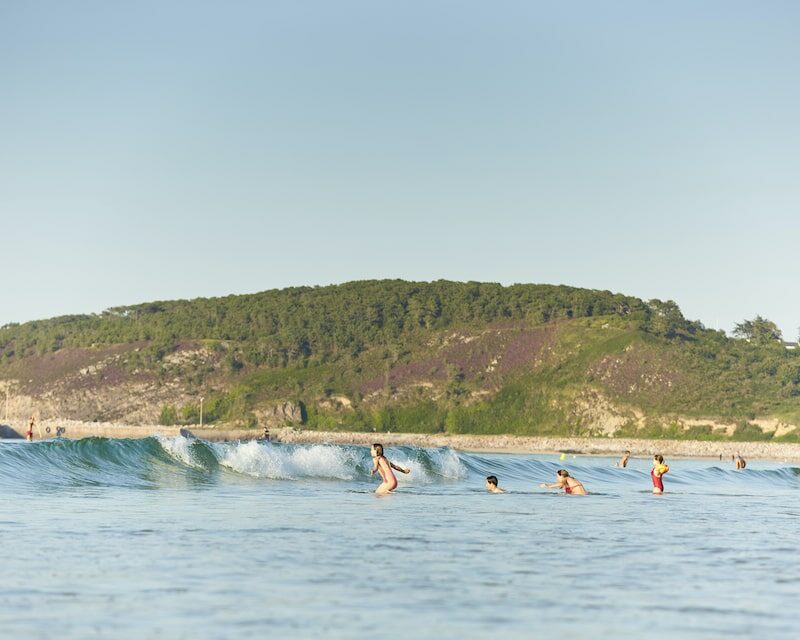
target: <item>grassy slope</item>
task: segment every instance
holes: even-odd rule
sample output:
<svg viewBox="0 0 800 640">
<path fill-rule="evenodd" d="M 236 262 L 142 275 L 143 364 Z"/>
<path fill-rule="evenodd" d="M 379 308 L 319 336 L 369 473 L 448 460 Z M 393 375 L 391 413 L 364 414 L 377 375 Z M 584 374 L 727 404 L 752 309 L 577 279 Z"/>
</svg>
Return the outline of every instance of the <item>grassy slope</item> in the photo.
<svg viewBox="0 0 800 640">
<path fill-rule="evenodd" d="M 434 401 L 426 394 L 391 387 L 391 399 L 363 400 L 358 391 L 364 380 L 386 371 L 387 354 L 367 353 L 356 368 L 342 363 L 266 372 L 246 376 L 234 387 L 233 394 L 245 394 L 251 404 L 268 404 L 282 397 L 302 400 L 308 407 L 307 426 L 322 429 L 358 429 L 382 431 L 578 435 L 594 435 L 593 426 L 570 411 L 580 397 L 595 391 L 612 402 L 616 408 L 644 414 L 645 426 L 623 425 L 617 434 L 665 437 L 722 438 L 708 428 L 696 427 L 687 432 L 673 425 L 675 416 L 716 419 L 745 423 L 748 419 L 774 417 L 799 425 L 800 407 L 797 396 L 786 396 L 781 385 L 769 376 L 754 376 L 750 369 L 729 365 L 748 358 L 748 346 L 724 341 L 713 359 L 701 353 L 709 345 L 662 340 L 634 328 L 631 323 L 617 317 L 599 317 L 558 322 L 545 356 L 538 364 L 513 371 L 497 380 L 467 373 L 459 384 L 462 393 L 447 394 L 448 381 L 432 379 L 439 394 Z M 420 342 L 405 347 L 405 356 L 393 364 L 392 371 L 406 363 L 423 361 L 433 354 Z M 355 400 L 353 410 L 318 407 L 318 399 L 339 394 Z M 469 398 L 483 389 L 488 394 L 485 400 Z M 750 439 L 761 437 L 750 431 Z"/>
</svg>

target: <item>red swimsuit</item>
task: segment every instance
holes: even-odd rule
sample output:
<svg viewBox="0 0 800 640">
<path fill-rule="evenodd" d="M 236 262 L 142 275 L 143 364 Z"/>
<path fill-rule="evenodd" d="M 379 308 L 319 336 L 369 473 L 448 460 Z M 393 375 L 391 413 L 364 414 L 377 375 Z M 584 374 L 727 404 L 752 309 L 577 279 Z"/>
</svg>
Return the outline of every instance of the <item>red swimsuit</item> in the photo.
<svg viewBox="0 0 800 640">
<path fill-rule="evenodd" d="M 651 469 L 651 475 L 653 486 L 661 491 L 665 490 L 664 489 L 663 484 L 662 477 L 655 474 L 655 469 Z"/>
</svg>

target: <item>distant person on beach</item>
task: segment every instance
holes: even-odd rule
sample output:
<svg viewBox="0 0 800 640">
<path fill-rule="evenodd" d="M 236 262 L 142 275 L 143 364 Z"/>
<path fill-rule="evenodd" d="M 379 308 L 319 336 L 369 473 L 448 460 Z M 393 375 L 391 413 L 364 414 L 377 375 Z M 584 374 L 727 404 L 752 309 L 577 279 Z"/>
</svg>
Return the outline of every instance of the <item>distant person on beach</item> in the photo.
<svg viewBox="0 0 800 640">
<path fill-rule="evenodd" d="M 653 458 L 653 468 L 651 471 L 651 477 L 653 484 L 653 494 L 661 494 L 664 490 L 662 476 L 669 471 L 669 466 L 665 464 L 663 456 L 659 454 L 655 454 Z"/>
<path fill-rule="evenodd" d="M 488 492 L 495 493 L 505 493 L 506 491 L 498 486 L 498 481 L 497 476 L 491 475 L 486 477 L 486 488 Z"/>
<path fill-rule="evenodd" d="M 374 491 L 378 495 L 384 495 L 394 490 L 397 486 L 397 480 L 392 470 L 393 469 L 405 474 L 410 473 L 410 469 L 406 469 L 395 464 L 390 461 L 384 456 L 383 445 L 377 443 L 372 445 L 371 452 L 374 464 L 371 475 L 378 471 L 382 479 L 382 484 Z"/>
<path fill-rule="evenodd" d="M 631 454 L 630 450 L 626 450 L 623 455 L 619 462 L 618 461 L 617 466 L 621 468 L 625 468 L 626 467 Z"/>
<path fill-rule="evenodd" d="M 32 441 L 33 439 L 33 429 L 35 422 L 35 417 L 31 415 L 29 423 L 28 430 L 26 433 L 26 440 L 28 441 Z"/>
<path fill-rule="evenodd" d="M 587 492 L 581 482 L 574 478 L 564 469 L 559 469 L 557 472 L 557 482 L 552 484 L 541 483 L 539 487 L 546 488 L 563 488 L 566 494 L 587 495 Z"/>
<path fill-rule="evenodd" d="M 740 456 L 742 455 L 737 454 L 736 456 L 735 465 L 737 470 L 745 469 L 746 465 L 746 461 Z"/>
</svg>

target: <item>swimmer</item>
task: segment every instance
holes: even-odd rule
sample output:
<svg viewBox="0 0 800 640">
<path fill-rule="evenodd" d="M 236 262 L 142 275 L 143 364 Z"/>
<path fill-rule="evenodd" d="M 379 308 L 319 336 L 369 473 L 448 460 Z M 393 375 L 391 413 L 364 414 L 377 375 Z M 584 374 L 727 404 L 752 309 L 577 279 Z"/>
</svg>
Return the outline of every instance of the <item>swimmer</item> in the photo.
<svg viewBox="0 0 800 640">
<path fill-rule="evenodd" d="M 630 450 L 626 450 L 623 455 L 619 462 L 615 465 L 622 468 L 626 467 L 631 454 Z"/>
<path fill-rule="evenodd" d="M 742 458 L 740 454 L 736 453 L 736 458 L 735 465 L 737 470 L 745 469 L 746 465 L 746 461 Z"/>
<path fill-rule="evenodd" d="M 28 430 L 26 434 L 26 440 L 28 441 L 32 441 L 33 439 L 33 429 L 35 422 L 35 417 L 31 415 L 30 419 L 29 426 Z"/>
<path fill-rule="evenodd" d="M 655 454 L 653 458 L 653 468 L 651 471 L 651 477 L 653 484 L 653 494 L 662 494 L 664 490 L 662 475 L 669 471 L 669 466 L 665 464 L 663 456 L 659 454 Z"/>
<path fill-rule="evenodd" d="M 557 472 L 557 482 L 553 484 L 540 483 L 540 487 L 545 488 L 563 488 L 566 494 L 587 495 L 587 492 L 581 482 L 574 478 L 564 469 L 559 469 Z"/>
<path fill-rule="evenodd" d="M 505 493 L 506 491 L 498 486 L 498 481 L 497 476 L 491 475 L 486 477 L 486 488 L 488 492 L 495 493 Z"/>
<path fill-rule="evenodd" d="M 406 469 L 396 465 L 390 461 L 383 455 L 383 444 L 372 444 L 371 453 L 374 463 L 371 473 L 379 472 L 382 479 L 382 484 L 374 491 L 378 495 L 384 495 L 394 490 L 397 486 L 397 480 L 392 470 L 393 469 L 405 474 L 410 473 L 410 469 Z"/>
</svg>

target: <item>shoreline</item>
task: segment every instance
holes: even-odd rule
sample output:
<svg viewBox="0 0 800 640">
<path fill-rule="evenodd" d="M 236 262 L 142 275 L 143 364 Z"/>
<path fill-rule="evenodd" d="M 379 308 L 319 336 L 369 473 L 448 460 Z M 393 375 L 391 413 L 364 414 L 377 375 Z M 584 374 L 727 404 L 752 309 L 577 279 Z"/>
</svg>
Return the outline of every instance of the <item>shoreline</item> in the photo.
<svg viewBox="0 0 800 640">
<path fill-rule="evenodd" d="M 271 440 L 275 442 L 298 444 L 346 444 L 368 446 L 375 442 L 380 442 L 386 446 L 414 446 L 426 448 L 450 447 L 460 451 L 492 453 L 535 454 L 566 454 L 618 457 L 626 450 L 630 450 L 633 457 L 651 456 L 656 453 L 675 458 L 703 458 L 729 460 L 732 455 L 739 454 L 746 459 L 763 459 L 783 461 L 800 461 L 800 443 L 740 442 L 619 438 L 597 438 L 541 436 L 442 434 L 418 434 L 377 432 L 329 432 L 300 430 L 288 427 L 271 431 Z"/>
<path fill-rule="evenodd" d="M 658 453 L 668 457 L 719 459 L 721 454 L 723 461 L 735 454 L 741 454 L 744 458 L 800 462 L 800 443 L 669 440 L 624 438 L 597 438 L 542 436 L 491 435 L 324 431 L 305 430 L 294 427 L 282 427 L 269 430 L 271 442 L 294 444 L 330 444 L 368 446 L 378 440 L 387 446 L 413 446 L 425 448 L 450 447 L 457 450 L 472 452 L 529 454 L 566 454 L 618 457 L 627 449 L 634 457 L 649 456 Z M 88 422 L 47 419 L 37 423 L 34 429 L 34 441 L 62 437 L 72 439 L 91 437 L 124 438 L 140 438 L 157 435 L 172 437 L 183 435 L 211 441 L 262 439 L 264 430 L 231 427 L 140 425 L 128 425 L 106 422 Z M 15 420 L 0 426 L 0 439 L 23 439 L 28 423 Z"/>
<path fill-rule="evenodd" d="M 142 438 L 159 435 L 169 437 L 183 435 L 213 441 L 258 439 L 263 434 L 263 430 L 231 427 L 220 428 L 196 425 L 183 425 L 169 426 L 149 424 L 139 425 L 131 425 L 109 422 L 87 422 L 72 420 L 44 419 L 36 422 L 34 429 L 34 442 L 59 437 L 70 439 L 79 439 L 91 437 L 118 438 Z M 27 428 L 27 421 L 11 420 L 7 422 L 0 422 L 0 441 L 24 439 Z"/>
</svg>

